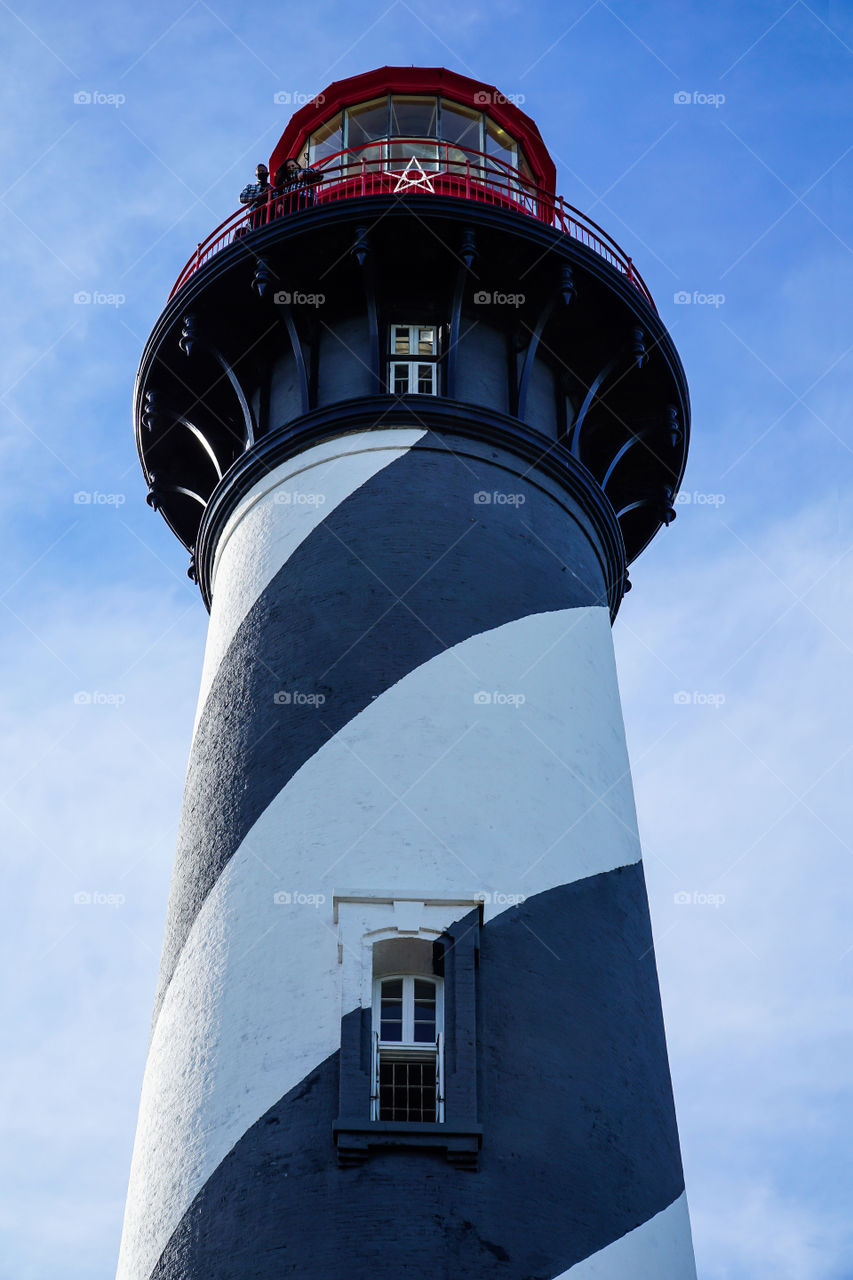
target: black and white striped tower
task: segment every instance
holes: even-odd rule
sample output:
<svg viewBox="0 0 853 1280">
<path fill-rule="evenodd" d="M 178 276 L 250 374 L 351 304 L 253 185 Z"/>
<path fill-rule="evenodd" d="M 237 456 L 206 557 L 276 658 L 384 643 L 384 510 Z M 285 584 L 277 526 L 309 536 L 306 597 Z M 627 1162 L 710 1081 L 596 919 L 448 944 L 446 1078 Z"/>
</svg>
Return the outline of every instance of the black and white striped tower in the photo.
<svg viewBox="0 0 853 1280">
<path fill-rule="evenodd" d="M 626 565 L 673 516 L 672 501 L 684 468 L 690 407 L 682 366 L 642 279 L 608 235 L 554 195 L 554 168 L 533 121 L 494 89 L 441 69 L 386 68 L 334 84 L 292 118 L 269 166 L 297 156 L 315 172 L 217 229 L 186 266 L 145 348 L 135 394 L 136 431 L 150 499 L 186 547 L 211 616 L 119 1262 L 118 1280 L 276 1280 L 280 1277 L 459 1280 L 693 1280 L 695 1275 L 647 903 L 609 627 L 627 586 Z"/>
</svg>

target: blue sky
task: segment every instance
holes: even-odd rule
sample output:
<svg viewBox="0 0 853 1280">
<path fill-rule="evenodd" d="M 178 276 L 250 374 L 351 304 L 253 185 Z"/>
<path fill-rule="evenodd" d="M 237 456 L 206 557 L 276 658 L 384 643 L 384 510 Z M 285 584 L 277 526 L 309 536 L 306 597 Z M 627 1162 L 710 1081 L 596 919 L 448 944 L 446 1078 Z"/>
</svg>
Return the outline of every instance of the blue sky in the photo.
<svg viewBox="0 0 853 1280">
<path fill-rule="evenodd" d="M 287 123 L 275 93 L 314 94 L 331 80 L 384 64 L 441 64 L 523 96 L 557 163 L 558 190 L 612 233 L 636 260 L 681 351 L 693 395 L 693 445 L 677 521 L 637 562 L 614 633 L 643 842 L 700 1280 L 841 1280 L 853 1274 L 851 1086 L 853 938 L 850 814 L 851 632 L 851 387 L 853 10 L 847 4 L 763 3 L 476 3 L 382 4 L 93 3 L 83 9 L 17 0 L 0 8 L 7 69 L 2 80 L 0 399 L 2 426 L 2 806 L 5 899 L 2 1274 L 18 1279 L 111 1277 L 115 1266 L 183 781 L 207 621 L 181 548 L 145 503 L 129 417 L 134 374 L 144 340 L 189 252 L 237 204 L 237 194 Z M 81 305 L 79 292 L 114 298 Z M 75 904 L 78 893 L 112 900 Z"/>
</svg>

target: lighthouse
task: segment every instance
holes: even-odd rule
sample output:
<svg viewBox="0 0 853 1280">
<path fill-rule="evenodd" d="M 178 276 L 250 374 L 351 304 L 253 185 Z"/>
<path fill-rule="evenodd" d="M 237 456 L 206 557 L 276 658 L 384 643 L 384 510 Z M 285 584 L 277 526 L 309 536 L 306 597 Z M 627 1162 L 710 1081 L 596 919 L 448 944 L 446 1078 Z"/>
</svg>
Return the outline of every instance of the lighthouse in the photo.
<svg viewBox="0 0 853 1280">
<path fill-rule="evenodd" d="M 150 503 L 184 545 L 210 621 L 180 825 L 118 1268 L 118 1280 L 400 1280 L 696 1280 L 648 907 L 611 638 L 632 561 L 672 518 L 689 439 L 689 392 L 676 350 L 637 267 L 608 234 L 556 192 L 554 164 L 533 120 L 495 88 L 441 68 L 383 68 L 336 82 L 293 114 L 267 165 L 273 180 L 210 234 L 184 266 L 145 346 L 134 392 L 135 430 Z"/>
</svg>

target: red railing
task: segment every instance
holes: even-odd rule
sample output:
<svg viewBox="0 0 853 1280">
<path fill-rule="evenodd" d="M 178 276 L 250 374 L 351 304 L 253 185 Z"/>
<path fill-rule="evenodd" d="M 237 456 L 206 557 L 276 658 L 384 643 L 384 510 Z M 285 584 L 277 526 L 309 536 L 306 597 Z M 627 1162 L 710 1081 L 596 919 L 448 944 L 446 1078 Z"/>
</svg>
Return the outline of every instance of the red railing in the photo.
<svg viewBox="0 0 853 1280">
<path fill-rule="evenodd" d="M 326 157 L 306 171 L 314 179 L 300 182 L 294 190 L 272 191 L 268 200 L 259 206 L 238 208 L 205 239 L 186 263 L 170 293 L 171 299 L 195 271 L 224 247 L 283 215 L 343 199 L 390 194 L 423 194 L 448 195 L 509 209 L 542 221 L 592 249 L 628 278 L 654 308 L 650 291 L 624 251 L 601 227 L 565 200 L 533 183 L 499 158 L 433 139 L 376 140 Z"/>
</svg>

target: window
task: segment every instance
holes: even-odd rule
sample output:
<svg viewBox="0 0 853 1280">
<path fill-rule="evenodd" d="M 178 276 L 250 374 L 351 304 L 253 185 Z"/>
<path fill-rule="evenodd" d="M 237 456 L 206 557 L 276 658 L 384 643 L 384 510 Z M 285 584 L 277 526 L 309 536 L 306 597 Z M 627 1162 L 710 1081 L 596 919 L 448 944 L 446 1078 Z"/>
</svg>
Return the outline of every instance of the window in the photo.
<svg viewBox="0 0 853 1280">
<path fill-rule="evenodd" d="M 330 120 L 321 125 L 311 136 L 309 142 L 309 162 L 313 165 L 343 150 L 342 116 L 339 112 Z"/>
<path fill-rule="evenodd" d="M 390 352 L 388 384 L 388 391 L 398 397 L 413 394 L 438 395 L 437 377 L 438 341 L 437 329 L 435 325 L 393 324 L 390 328 Z"/>
<path fill-rule="evenodd" d="M 388 137 L 388 98 L 383 97 L 348 108 L 346 114 L 347 126 L 346 145 L 354 148 L 367 142 Z"/>
<path fill-rule="evenodd" d="M 393 96 L 391 100 L 391 112 L 390 137 L 433 138 L 438 136 L 437 117 L 438 106 L 437 99 L 433 97 L 403 97 Z"/>
<path fill-rule="evenodd" d="M 441 980 L 413 975 L 399 975 L 380 979 L 375 985 L 374 1004 L 372 1119 L 383 1121 L 401 1121 L 434 1123 L 443 1121 L 443 1022 Z"/>
<path fill-rule="evenodd" d="M 477 982 L 481 904 L 469 898 L 453 899 L 355 894 L 335 896 L 335 914 L 339 924 L 342 1008 L 339 1093 L 339 1112 L 332 1131 L 341 1167 L 361 1165 L 380 1149 L 440 1150 L 455 1167 L 476 1170 L 482 1137 L 477 1100 Z"/>
<path fill-rule="evenodd" d="M 478 154 L 483 148 L 483 114 L 460 104 L 441 99 L 441 136 L 447 144 L 447 154 L 448 172 L 462 174 L 471 170 L 476 177 L 482 162 Z"/>
<path fill-rule="evenodd" d="M 488 158 L 486 164 L 499 178 L 509 182 L 508 170 L 518 169 L 517 143 L 501 126 L 487 117 L 486 122 L 486 144 L 485 148 Z"/>
</svg>

